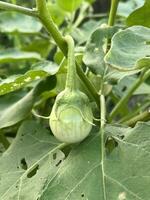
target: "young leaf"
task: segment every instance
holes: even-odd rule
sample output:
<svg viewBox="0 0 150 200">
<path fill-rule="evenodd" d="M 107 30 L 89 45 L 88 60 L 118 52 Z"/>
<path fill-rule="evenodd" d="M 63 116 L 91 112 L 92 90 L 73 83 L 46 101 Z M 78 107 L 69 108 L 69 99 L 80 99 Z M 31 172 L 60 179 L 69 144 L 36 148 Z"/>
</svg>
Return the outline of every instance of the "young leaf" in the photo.
<svg viewBox="0 0 150 200">
<path fill-rule="evenodd" d="M 19 129 L 16 139 L 11 146 L 3 155 L 0 159 L 0 194 L 1 200 L 20 199 L 36 200 L 39 199 L 43 192 L 47 187 L 48 183 L 55 177 L 59 169 L 64 158 L 64 154 L 60 150 L 56 150 L 62 145 L 55 140 L 49 133 L 46 129 L 42 128 L 38 123 L 31 121 L 25 121 Z"/>
<path fill-rule="evenodd" d="M 64 4 L 64 0 L 57 0 L 57 4 L 63 9 L 66 11 L 71 12 L 75 11 L 80 5 L 81 4 L 83 0 L 65 0 L 65 2 Z"/>
<path fill-rule="evenodd" d="M 143 67 L 143 64 L 145 67 L 145 61 L 148 65 L 146 66 L 149 67 L 150 64 L 150 47 L 149 43 L 150 39 L 150 29 L 142 26 L 133 26 L 117 33 L 116 33 L 112 39 L 112 45 L 109 51 L 105 57 L 105 62 L 115 68 L 123 71 L 126 70 L 134 70 Z"/>
</svg>

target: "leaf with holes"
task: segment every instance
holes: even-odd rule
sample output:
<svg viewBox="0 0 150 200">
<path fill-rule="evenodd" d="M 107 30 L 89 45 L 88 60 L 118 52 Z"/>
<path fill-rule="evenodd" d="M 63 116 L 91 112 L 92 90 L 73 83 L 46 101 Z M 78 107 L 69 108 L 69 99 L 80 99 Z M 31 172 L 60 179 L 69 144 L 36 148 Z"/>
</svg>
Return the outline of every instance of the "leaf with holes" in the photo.
<svg viewBox="0 0 150 200">
<path fill-rule="evenodd" d="M 0 159 L 0 194 L 1 200 L 22 199 L 35 200 L 39 199 L 43 192 L 47 187 L 48 183 L 55 177 L 59 169 L 64 158 L 64 153 L 57 148 L 63 146 L 55 140 L 46 129 L 42 128 L 38 123 L 31 121 L 27 121 L 21 126 L 18 132 L 16 139 L 11 146 L 3 155 Z"/>
<path fill-rule="evenodd" d="M 150 39 L 150 29 L 142 26 L 133 26 L 117 33 L 116 33 L 112 39 L 112 45 L 109 51 L 105 57 L 105 62 L 115 68 L 119 70 L 127 71 L 128 70 L 133 70 L 144 67 L 149 67 L 150 65 L 150 47 L 149 43 Z M 147 65 L 144 64 L 146 63 Z"/>
<path fill-rule="evenodd" d="M 45 91 L 49 91 L 54 88 L 56 84 L 56 80 L 55 76 L 51 76 L 44 80 L 43 80 L 36 85 L 34 89 L 29 92 L 30 93 L 25 94 L 21 92 L 16 93 L 12 93 L 5 95 L 4 96 L 0 98 L 0 129 L 8 127 L 13 125 L 19 122 L 27 117 L 30 113 L 35 102 L 41 93 Z"/>
<path fill-rule="evenodd" d="M 100 148 L 100 137 L 98 133 L 90 137 L 85 141 L 81 144 L 75 148 L 73 150 L 68 157 L 64 162 L 61 168 L 54 179 L 52 179 L 47 190 L 45 190 L 41 199 L 39 200 L 45 200 L 49 199 L 54 200 L 75 200 L 79 199 L 100 200 L 120 200 L 124 199 L 137 200 L 149 200 L 150 168 L 150 150 L 149 146 L 150 140 L 150 123 L 139 123 L 135 128 L 127 129 L 124 128 L 124 138 L 114 135 L 117 145 L 110 153 L 105 153 L 105 157 L 102 161 L 98 151 L 101 155 Z M 118 126 L 118 135 L 121 129 Z M 117 126 L 116 129 L 117 132 Z M 122 136 L 122 130 L 121 133 Z"/>
<path fill-rule="evenodd" d="M 33 34 L 37 33 L 38 34 L 42 27 L 42 25 L 36 18 L 22 14 L 14 12 L 1 12 L 0 15 L 0 32 L 13 33 L 18 33 L 29 34 Z"/>
<path fill-rule="evenodd" d="M 10 76 L 10 77 L 6 79 L 2 79 L 0 83 L 0 95 L 3 95 L 8 93 L 19 89 L 24 87 L 26 85 L 33 81 L 37 80 L 41 80 L 39 79 L 46 77 L 50 75 L 53 75 L 57 73 L 59 69 L 59 66 L 56 64 L 52 62 L 47 61 L 43 61 L 38 63 L 37 63 L 34 65 L 33 65 L 32 69 L 28 71 L 24 74 L 17 75 L 13 76 Z"/>
<path fill-rule="evenodd" d="M 105 67 L 104 58 L 106 51 L 107 40 L 111 38 L 113 35 L 118 29 L 117 27 L 109 27 L 105 26 L 107 27 L 102 27 L 98 28 L 93 32 L 86 45 L 86 49 L 84 54 L 83 61 L 90 69 L 93 73 L 97 74 L 101 74 L 101 76 L 104 72 Z"/>
</svg>

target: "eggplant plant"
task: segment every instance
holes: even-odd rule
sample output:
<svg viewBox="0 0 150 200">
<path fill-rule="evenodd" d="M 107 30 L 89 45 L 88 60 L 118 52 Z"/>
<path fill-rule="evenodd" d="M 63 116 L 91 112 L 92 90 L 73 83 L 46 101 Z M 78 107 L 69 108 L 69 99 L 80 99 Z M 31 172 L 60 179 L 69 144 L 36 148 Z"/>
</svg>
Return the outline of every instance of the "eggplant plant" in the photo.
<svg viewBox="0 0 150 200">
<path fill-rule="evenodd" d="M 8 0 L 0 2 L 0 200 L 150 200 L 150 150 L 149 146 L 150 140 L 150 13 L 150 5 L 149 0 L 135 0 L 131 1 L 111 0 L 110 4 L 104 0 L 35 0 L 27 1 Z"/>
</svg>

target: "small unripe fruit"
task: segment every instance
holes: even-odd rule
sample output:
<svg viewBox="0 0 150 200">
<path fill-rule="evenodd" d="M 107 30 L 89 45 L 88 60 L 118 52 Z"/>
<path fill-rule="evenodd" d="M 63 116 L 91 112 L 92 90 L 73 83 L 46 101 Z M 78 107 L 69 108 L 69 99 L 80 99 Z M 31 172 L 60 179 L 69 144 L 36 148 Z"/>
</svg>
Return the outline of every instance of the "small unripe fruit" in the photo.
<svg viewBox="0 0 150 200">
<path fill-rule="evenodd" d="M 50 116 L 50 126 L 53 133 L 56 138 L 62 142 L 69 143 L 75 143 L 80 142 L 86 138 L 89 134 L 91 130 L 92 126 L 93 116 L 88 97 L 83 93 L 78 90 L 76 91 L 70 91 L 66 89 L 64 91 L 60 93 L 57 97 Z"/>
</svg>

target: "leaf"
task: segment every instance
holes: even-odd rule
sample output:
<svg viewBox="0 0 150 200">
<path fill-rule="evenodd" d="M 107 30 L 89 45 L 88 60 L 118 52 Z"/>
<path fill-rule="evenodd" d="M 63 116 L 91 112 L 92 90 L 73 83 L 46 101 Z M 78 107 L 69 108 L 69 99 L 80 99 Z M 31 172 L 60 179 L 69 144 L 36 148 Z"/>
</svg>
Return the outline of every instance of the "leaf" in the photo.
<svg viewBox="0 0 150 200">
<path fill-rule="evenodd" d="M 0 95 L 3 95 L 8 93 L 19 89 L 24 87 L 26 85 L 33 81 L 38 80 L 42 78 L 46 77 L 50 75 L 53 75 L 57 73 L 59 69 L 59 66 L 54 63 L 47 61 L 42 61 L 38 63 L 37 63 L 34 65 L 33 65 L 32 69 L 28 71 L 24 74 L 17 75 L 8 77 L 7 79 L 2 79 L 0 83 Z"/>
<path fill-rule="evenodd" d="M 1 200 L 21 199 L 30 200 L 35 200 L 39 199 L 45 189 L 46 189 L 47 185 L 53 177 L 55 177 L 59 169 L 64 158 L 64 154 L 59 150 L 57 150 L 61 144 L 56 141 L 49 133 L 50 132 L 43 128 L 38 123 L 31 121 L 25 121 L 19 129 L 16 139 L 11 146 L 3 155 L 0 159 L 0 194 Z"/>
<path fill-rule="evenodd" d="M 31 34 L 39 33 L 42 27 L 42 25 L 36 18 L 22 14 L 14 12 L 1 12 L 0 15 L 0 32 L 12 33 L 16 33 Z"/>
<path fill-rule="evenodd" d="M 56 80 L 55 76 L 51 76 L 44 80 L 43 80 L 37 84 L 35 88 L 28 93 L 27 94 L 23 94 L 19 92 L 17 93 L 12 93 L 8 95 L 6 95 L 0 98 L 0 129 L 8 127 L 13 125 L 21 121 L 27 117 L 30 113 L 34 104 L 38 97 L 41 93 L 48 90 L 49 91 L 54 88 L 56 84 Z"/>
<path fill-rule="evenodd" d="M 25 51 L 32 52 L 36 52 L 40 54 L 42 58 L 43 57 L 45 58 L 47 57 L 50 50 L 52 46 L 51 47 L 50 43 L 48 39 L 44 39 L 37 38 L 37 39 L 32 40 L 34 41 L 28 41 L 28 44 L 24 45 L 23 44 L 22 50 Z"/>
<path fill-rule="evenodd" d="M 56 0 L 56 1 L 58 5 L 59 6 L 61 6 L 59 7 L 66 11 L 71 12 L 75 11 L 78 7 L 79 9 L 79 7 L 83 1 L 84 0 L 65 0 L 65 2 L 64 4 L 64 0 Z"/>
<path fill-rule="evenodd" d="M 63 11 L 65 10 L 63 10 L 55 3 L 49 1 L 47 4 L 48 9 L 51 14 L 52 18 L 54 21 L 58 26 L 62 24 L 65 18 L 65 14 L 67 14 Z"/>
<path fill-rule="evenodd" d="M 72 151 L 61 167 L 56 176 L 52 179 L 47 188 L 44 192 L 40 200 L 45 200 L 49 199 L 54 200 L 75 200 L 80 199 L 99 200 L 121 200 L 125 199 L 132 200 L 149 200 L 150 168 L 150 150 L 149 146 L 150 138 L 149 136 L 150 132 L 150 123 L 139 123 L 135 128 L 124 131 L 124 139 L 120 139 L 119 137 L 115 137 L 117 143 L 117 147 L 110 153 L 105 154 L 103 167 L 102 169 L 102 164 L 100 148 L 100 141 L 99 134 L 96 134 L 90 137 L 82 143 L 72 150 Z M 105 193 L 106 197 L 103 197 Z"/>
<path fill-rule="evenodd" d="M 104 58 L 106 49 L 106 45 L 107 39 L 110 39 L 117 30 L 115 30 L 119 28 L 113 27 L 102 27 L 98 28 L 93 32 L 86 45 L 86 49 L 84 54 L 83 61 L 90 69 L 93 73 L 97 74 L 101 74 L 101 76 L 104 72 L 105 67 Z"/>
<path fill-rule="evenodd" d="M 87 38 L 88 40 L 91 34 L 92 34 L 93 30 L 97 29 L 97 27 L 101 25 L 103 21 L 101 19 L 100 23 L 99 21 L 92 20 L 88 20 L 88 21 L 83 24 L 83 25 L 78 28 L 79 27 L 74 28 L 73 32 L 72 33 L 73 38 L 80 44 L 82 44 L 87 41 Z"/>
<path fill-rule="evenodd" d="M 109 51 L 105 57 L 105 62 L 115 68 L 122 71 L 133 70 L 143 67 L 143 63 L 144 61 L 144 64 L 146 59 L 148 64 L 149 62 L 149 65 L 147 65 L 148 68 L 150 64 L 149 60 L 150 52 L 150 47 L 149 43 L 150 39 L 150 29 L 145 27 L 139 26 L 133 26 L 117 33 L 116 33 L 112 39 L 112 45 Z"/>
<path fill-rule="evenodd" d="M 40 54 L 39 54 L 35 52 L 30 52 L 22 51 L 14 49 L 4 49 L 6 50 L 1 50 L 0 53 L 0 63 L 7 63 L 19 61 L 24 60 L 41 60 L 41 58 Z"/>
<path fill-rule="evenodd" d="M 117 11 L 118 15 L 124 16 L 125 17 L 129 17 L 127 16 L 131 13 L 136 9 L 144 4 L 144 0 L 137 0 L 131 1 L 130 0 L 123 2 L 119 2 L 118 8 Z"/>
<path fill-rule="evenodd" d="M 150 19 L 149 21 L 150 15 L 150 11 L 149 13 L 150 7 L 150 2 L 149 0 L 145 0 L 145 2 L 143 6 L 137 9 L 130 14 L 127 19 L 126 22 L 128 26 L 139 25 L 143 25 L 141 26 L 149 27 L 150 29 Z"/>
</svg>

